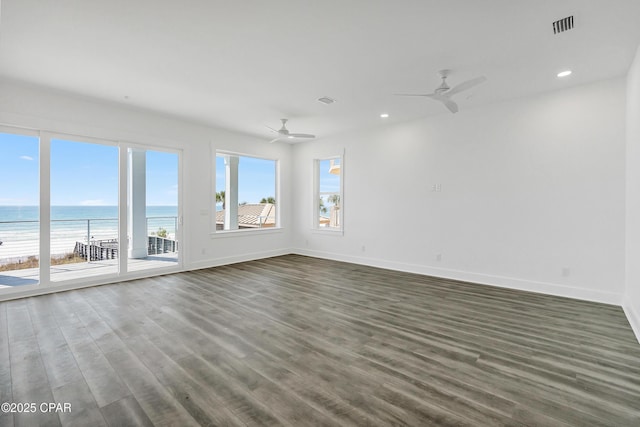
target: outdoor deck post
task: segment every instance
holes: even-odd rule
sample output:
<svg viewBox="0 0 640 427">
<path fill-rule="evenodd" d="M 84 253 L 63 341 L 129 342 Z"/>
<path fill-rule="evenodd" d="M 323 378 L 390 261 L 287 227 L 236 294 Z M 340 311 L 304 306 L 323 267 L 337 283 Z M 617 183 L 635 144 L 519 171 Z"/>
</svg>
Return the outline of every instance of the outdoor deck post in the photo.
<svg viewBox="0 0 640 427">
<path fill-rule="evenodd" d="M 90 219 L 87 219 L 87 255 L 86 259 L 88 263 L 89 262 L 91 261 L 91 258 L 88 252 L 91 244 L 90 224 Z"/>
<path fill-rule="evenodd" d="M 224 230 L 231 230 L 238 229 L 238 171 L 239 157 L 237 156 L 228 155 L 224 157 L 225 165 L 226 182 L 225 195 L 225 209 Z"/>
<path fill-rule="evenodd" d="M 141 149 L 129 149 L 129 186 L 128 203 L 129 207 L 128 214 L 128 231 L 131 237 L 129 247 L 128 258 L 143 258 L 147 257 L 147 253 L 148 239 L 146 225 L 146 151 Z"/>
</svg>

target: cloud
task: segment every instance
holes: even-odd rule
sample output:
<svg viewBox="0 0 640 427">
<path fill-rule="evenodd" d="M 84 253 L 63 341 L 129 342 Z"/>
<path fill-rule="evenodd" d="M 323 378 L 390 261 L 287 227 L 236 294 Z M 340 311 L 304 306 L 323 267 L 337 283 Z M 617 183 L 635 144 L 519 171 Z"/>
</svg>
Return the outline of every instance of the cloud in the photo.
<svg viewBox="0 0 640 427">
<path fill-rule="evenodd" d="M 33 205 L 30 201 L 29 199 L 23 198 L 0 198 L 0 205 L 17 205 L 15 206 L 22 205 L 26 206 L 29 205 Z"/>
<path fill-rule="evenodd" d="M 105 202 L 101 199 L 96 199 L 94 200 L 85 200 L 81 202 L 80 203 L 81 206 L 101 206 L 105 205 Z"/>
<path fill-rule="evenodd" d="M 31 157 L 26 155 L 21 155 L 23 156 L 18 157 L 23 160 L 33 161 L 35 159 Z"/>
</svg>

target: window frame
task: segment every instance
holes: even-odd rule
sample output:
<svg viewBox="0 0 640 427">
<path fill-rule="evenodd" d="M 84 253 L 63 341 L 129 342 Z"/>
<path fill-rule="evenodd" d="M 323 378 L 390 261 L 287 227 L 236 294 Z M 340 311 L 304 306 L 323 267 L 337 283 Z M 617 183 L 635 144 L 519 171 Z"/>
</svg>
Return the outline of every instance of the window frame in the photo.
<svg viewBox="0 0 640 427">
<path fill-rule="evenodd" d="M 213 149 L 213 168 L 214 172 L 212 178 L 213 188 L 211 192 L 211 203 L 213 214 L 211 217 L 211 227 L 210 236 L 214 238 L 219 238 L 257 234 L 263 234 L 278 233 L 282 232 L 281 217 L 281 211 L 280 170 L 280 159 L 276 157 L 272 157 L 255 154 L 250 154 L 221 149 Z M 249 158 L 274 162 L 274 194 L 276 211 L 275 214 L 275 225 L 272 227 L 241 228 L 228 230 L 222 229 L 218 231 L 216 222 L 217 212 L 216 194 L 218 181 L 217 178 L 217 158 L 220 156 L 233 156 Z M 239 174 L 238 179 L 241 179 Z"/>
<path fill-rule="evenodd" d="M 314 176 L 313 181 L 313 206 L 312 231 L 318 233 L 343 236 L 344 234 L 344 153 L 336 155 L 313 158 L 313 172 Z M 321 196 L 320 187 L 320 165 L 322 161 L 340 160 L 340 180 L 339 187 L 340 207 L 338 215 L 340 227 L 320 227 L 320 212 L 319 214 L 320 205 L 319 201 Z"/>
<path fill-rule="evenodd" d="M 0 133 L 37 138 L 38 142 L 38 231 L 38 276 L 37 283 L 32 284 L 28 284 L 12 287 L 0 288 L 0 301 L 5 300 L 6 295 L 19 294 L 25 292 L 29 292 L 38 291 L 46 288 L 49 284 L 49 273 L 50 259 L 44 259 L 42 250 L 43 244 L 42 240 L 43 236 L 43 221 L 46 220 L 47 224 L 47 239 L 46 244 L 48 245 L 48 224 L 50 216 L 48 201 L 48 193 L 43 197 L 43 186 L 48 189 L 48 182 L 49 148 L 48 144 L 43 144 L 43 139 L 40 131 L 36 129 L 26 128 L 17 126 L 7 125 L 2 123 L 0 126 Z M 48 258 L 49 250 L 48 246 L 44 253 Z M 46 176 L 43 176 L 43 168 L 46 172 Z M 43 201 L 47 203 L 43 208 Z M 43 273 L 46 268 L 46 274 Z"/>
</svg>

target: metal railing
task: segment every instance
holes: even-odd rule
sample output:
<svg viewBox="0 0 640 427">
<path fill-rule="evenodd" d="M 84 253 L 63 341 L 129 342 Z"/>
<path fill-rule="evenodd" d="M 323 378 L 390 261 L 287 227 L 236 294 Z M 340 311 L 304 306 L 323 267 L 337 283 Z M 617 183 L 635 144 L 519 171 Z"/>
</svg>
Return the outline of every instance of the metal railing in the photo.
<svg viewBox="0 0 640 427">
<path fill-rule="evenodd" d="M 58 257 L 73 253 L 78 241 L 85 244 L 103 246 L 104 242 L 117 243 L 118 231 L 118 218 L 95 218 L 93 219 L 52 219 L 50 226 L 50 252 L 52 257 Z M 0 260 L 2 264 L 21 261 L 30 257 L 39 257 L 40 234 L 40 220 L 20 220 L 18 221 L 0 221 Z M 176 241 L 178 226 L 178 216 L 164 216 L 160 217 L 146 217 L 147 235 Z"/>
<path fill-rule="evenodd" d="M 172 235 L 174 241 L 178 227 L 178 216 L 160 216 L 156 217 L 147 217 L 146 222 L 147 234 L 151 236 L 156 235 L 159 237 L 163 237 L 167 238 Z M 167 224 L 174 226 L 172 227 L 173 233 L 170 232 L 171 228 L 168 229 Z M 164 235 L 160 235 L 162 234 L 163 229 L 164 231 Z"/>
</svg>

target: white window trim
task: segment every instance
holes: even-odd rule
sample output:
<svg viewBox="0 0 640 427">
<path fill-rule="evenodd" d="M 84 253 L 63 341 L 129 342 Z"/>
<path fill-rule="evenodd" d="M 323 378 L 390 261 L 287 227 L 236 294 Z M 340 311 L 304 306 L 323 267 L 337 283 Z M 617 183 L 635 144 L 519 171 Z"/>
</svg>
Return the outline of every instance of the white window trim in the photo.
<svg viewBox="0 0 640 427">
<path fill-rule="evenodd" d="M 280 227 L 272 227 L 268 228 L 241 229 L 233 230 L 219 230 L 209 233 L 212 239 L 234 237 L 242 237 L 259 235 L 268 234 L 276 234 L 284 232 L 284 228 Z"/>
</svg>

